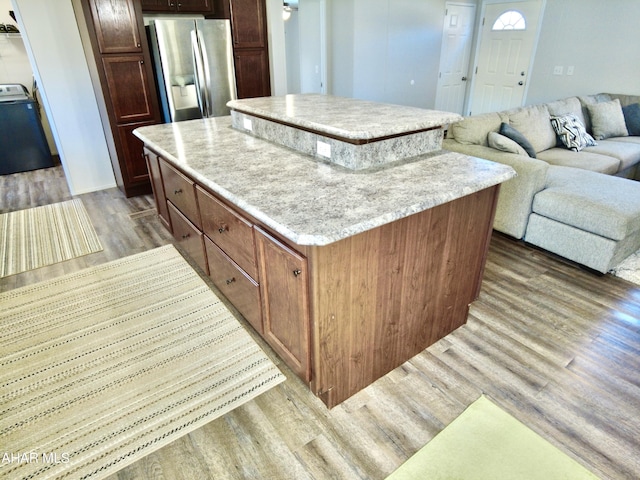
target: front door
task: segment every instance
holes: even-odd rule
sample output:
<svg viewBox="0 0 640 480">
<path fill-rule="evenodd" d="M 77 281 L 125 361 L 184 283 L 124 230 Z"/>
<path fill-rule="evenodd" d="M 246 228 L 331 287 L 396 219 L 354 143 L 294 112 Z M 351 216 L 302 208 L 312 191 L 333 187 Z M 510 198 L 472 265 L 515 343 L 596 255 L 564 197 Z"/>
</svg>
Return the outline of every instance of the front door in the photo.
<svg viewBox="0 0 640 480">
<path fill-rule="evenodd" d="M 469 115 L 504 110 L 522 105 L 525 97 L 527 81 L 530 75 L 529 71 L 536 42 L 541 10 L 541 0 L 487 4 L 485 9 L 476 64 L 476 73 L 473 84 Z"/>
<path fill-rule="evenodd" d="M 446 7 L 441 54 L 440 68 L 438 80 L 435 109 L 463 114 L 467 82 L 471 47 L 473 36 L 475 17 L 475 5 L 451 3 L 447 2 Z"/>
</svg>

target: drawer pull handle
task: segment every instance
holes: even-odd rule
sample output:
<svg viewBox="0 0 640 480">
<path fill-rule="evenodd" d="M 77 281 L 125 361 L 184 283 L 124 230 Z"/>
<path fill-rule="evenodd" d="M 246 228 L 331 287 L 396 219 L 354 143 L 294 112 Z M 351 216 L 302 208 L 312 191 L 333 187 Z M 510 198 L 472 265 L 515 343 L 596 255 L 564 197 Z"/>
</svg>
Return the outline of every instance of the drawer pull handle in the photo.
<svg viewBox="0 0 640 480">
<path fill-rule="evenodd" d="M 222 234 L 229 229 L 225 226 L 223 226 L 218 229 L 218 230 L 220 234 Z"/>
<path fill-rule="evenodd" d="M 299 269 L 295 269 L 297 270 L 293 270 L 293 274 L 296 278 L 297 277 L 303 272 Z"/>
<path fill-rule="evenodd" d="M 237 280 L 235 278 L 234 276 L 233 278 L 229 279 L 226 280 L 226 284 L 229 285 Z"/>
<path fill-rule="evenodd" d="M 177 195 L 182 193 L 182 189 L 178 189 L 174 190 L 174 195 Z"/>
<path fill-rule="evenodd" d="M 187 234 L 183 234 L 182 237 L 183 240 L 187 239 L 191 236 L 190 235 L 188 232 Z"/>
</svg>

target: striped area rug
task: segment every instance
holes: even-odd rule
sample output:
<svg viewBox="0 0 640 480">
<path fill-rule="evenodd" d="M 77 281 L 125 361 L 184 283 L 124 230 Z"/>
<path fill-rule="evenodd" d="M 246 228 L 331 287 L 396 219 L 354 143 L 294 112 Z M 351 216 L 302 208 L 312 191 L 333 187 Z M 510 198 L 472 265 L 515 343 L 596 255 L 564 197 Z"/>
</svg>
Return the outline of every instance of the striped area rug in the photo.
<svg viewBox="0 0 640 480">
<path fill-rule="evenodd" d="M 100 251 L 102 247 L 80 198 L 63 202 L 7 213 L 0 215 L 0 277 L 4 277 Z"/>
<path fill-rule="evenodd" d="M 0 478 L 23 479 L 95 479 L 107 476 L 252 399 L 283 381 L 283 375 L 221 301 L 172 246 L 169 245 L 41 283 L 0 294 L 0 326 L 3 336 L 0 350 Z"/>
</svg>

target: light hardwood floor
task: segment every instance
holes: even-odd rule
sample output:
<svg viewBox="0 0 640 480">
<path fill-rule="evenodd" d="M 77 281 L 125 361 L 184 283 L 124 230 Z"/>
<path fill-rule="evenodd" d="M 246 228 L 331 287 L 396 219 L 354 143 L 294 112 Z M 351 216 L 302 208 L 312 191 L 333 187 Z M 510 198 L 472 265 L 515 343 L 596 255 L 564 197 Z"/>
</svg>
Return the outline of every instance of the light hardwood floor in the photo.
<svg viewBox="0 0 640 480">
<path fill-rule="evenodd" d="M 282 363 L 278 363 L 289 380 L 247 404 L 122 470 L 109 479 L 383 479 L 483 394 L 603 479 L 640 479 L 640 287 L 608 275 L 599 276 L 497 233 L 493 236 L 480 299 L 471 306 L 468 323 L 334 409 L 328 410 Z M 105 248 L 104 252 L 0 280 L 2 291 L 166 244 L 172 239 L 155 218 L 151 196 L 126 199 L 116 189 L 81 195 Z M 70 199 L 60 167 L 28 173 L 0 177 L 0 213 Z M 278 360 L 263 342 L 257 340 L 274 359 Z"/>
</svg>

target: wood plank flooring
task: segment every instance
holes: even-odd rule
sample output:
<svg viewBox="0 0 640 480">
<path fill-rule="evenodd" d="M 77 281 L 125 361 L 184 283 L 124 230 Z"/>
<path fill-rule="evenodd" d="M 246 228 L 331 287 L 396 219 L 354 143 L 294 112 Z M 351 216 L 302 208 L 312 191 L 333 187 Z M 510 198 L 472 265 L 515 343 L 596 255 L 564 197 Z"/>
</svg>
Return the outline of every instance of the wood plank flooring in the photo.
<svg viewBox="0 0 640 480">
<path fill-rule="evenodd" d="M 640 479 L 640 287 L 609 275 L 599 276 L 497 233 L 493 235 L 480 298 L 471 307 L 468 323 L 334 409 L 328 410 L 286 366 L 278 363 L 288 380 L 255 400 L 122 470 L 111 479 L 383 479 L 444 428 L 482 393 L 603 479 Z M 172 239 L 154 216 L 151 196 L 127 199 L 116 189 L 81 195 L 105 248 L 101 253 L 0 280 L 2 291 L 166 244 Z M 70 199 L 60 166 L 52 169 L 0 177 L 0 213 Z M 256 337 L 276 362 L 278 358 Z"/>
</svg>

